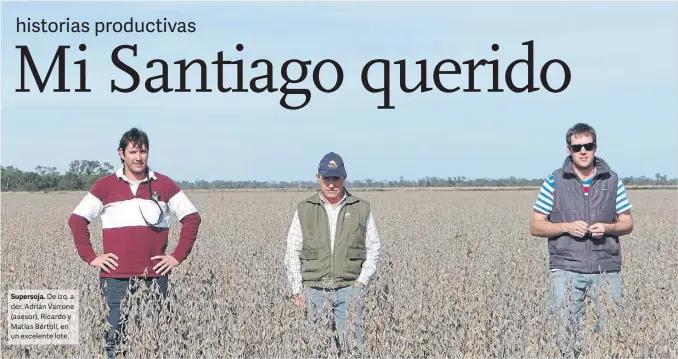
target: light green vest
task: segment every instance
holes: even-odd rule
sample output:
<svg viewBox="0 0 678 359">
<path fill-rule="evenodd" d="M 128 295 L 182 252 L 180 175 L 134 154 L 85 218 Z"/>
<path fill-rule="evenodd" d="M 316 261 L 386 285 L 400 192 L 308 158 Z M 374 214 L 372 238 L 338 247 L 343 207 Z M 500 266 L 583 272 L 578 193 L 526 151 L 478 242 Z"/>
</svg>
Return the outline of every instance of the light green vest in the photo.
<svg viewBox="0 0 678 359">
<path fill-rule="evenodd" d="M 324 207 L 323 202 L 318 193 L 298 203 L 297 208 L 303 236 L 303 243 L 300 255 L 301 262 L 302 284 L 306 286 L 325 288 L 335 288 L 353 285 L 358 278 L 362 269 L 362 265 L 366 258 L 365 236 L 367 219 L 370 211 L 370 203 L 355 196 L 345 190 L 346 198 L 337 219 L 336 232 L 333 251 L 330 247 L 330 238 L 328 217 Z"/>
</svg>

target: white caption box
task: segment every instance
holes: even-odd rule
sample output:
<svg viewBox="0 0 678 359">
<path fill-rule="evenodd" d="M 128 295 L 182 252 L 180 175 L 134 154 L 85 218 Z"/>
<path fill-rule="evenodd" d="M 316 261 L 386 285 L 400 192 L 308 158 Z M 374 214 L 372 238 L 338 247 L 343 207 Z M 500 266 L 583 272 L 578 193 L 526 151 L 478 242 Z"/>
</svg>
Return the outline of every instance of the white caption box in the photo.
<svg viewBox="0 0 678 359">
<path fill-rule="evenodd" d="M 8 290 L 8 345 L 79 345 L 79 298 L 77 290 L 55 290 L 44 289 L 40 290 Z"/>
</svg>

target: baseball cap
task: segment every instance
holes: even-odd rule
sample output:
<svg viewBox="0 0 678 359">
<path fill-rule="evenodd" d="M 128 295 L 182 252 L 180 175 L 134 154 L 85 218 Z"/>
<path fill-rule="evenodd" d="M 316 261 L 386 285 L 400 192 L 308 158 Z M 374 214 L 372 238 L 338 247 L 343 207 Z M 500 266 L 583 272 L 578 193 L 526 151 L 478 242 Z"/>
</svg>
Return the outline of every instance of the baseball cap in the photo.
<svg viewBox="0 0 678 359">
<path fill-rule="evenodd" d="M 323 157 L 320 162 L 318 168 L 318 172 L 321 177 L 347 177 L 346 171 L 344 165 L 343 159 L 337 154 L 333 152 L 330 152 Z"/>
</svg>

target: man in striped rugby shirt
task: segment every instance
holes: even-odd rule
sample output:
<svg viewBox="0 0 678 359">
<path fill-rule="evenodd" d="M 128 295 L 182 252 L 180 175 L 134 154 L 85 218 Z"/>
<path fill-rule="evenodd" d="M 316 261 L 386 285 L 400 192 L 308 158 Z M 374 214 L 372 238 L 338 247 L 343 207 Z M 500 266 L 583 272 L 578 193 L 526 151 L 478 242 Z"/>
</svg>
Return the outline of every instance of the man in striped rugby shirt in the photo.
<svg viewBox="0 0 678 359">
<path fill-rule="evenodd" d="M 531 235 L 548 239 L 550 282 L 548 301 L 549 310 L 574 327 L 578 328 L 583 309 L 583 303 L 587 294 L 592 297 L 599 319 L 595 329 L 600 330 L 602 310 L 601 294 L 605 294 L 618 312 L 621 308 L 622 286 L 620 274 L 622 263 L 620 237 L 631 233 L 633 229 L 631 206 L 624 185 L 619 177 L 602 158 L 596 156 L 597 138 L 595 130 L 587 124 L 579 123 L 570 128 L 566 134 L 567 149 L 569 154 L 561 167 L 557 169 L 544 180 L 534 205 L 529 227 Z M 573 309 L 568 316 L 567 305 L 572 305 Z"/>
<path fill-rule="evenodd" d="M 298 203 L 287 237 L 287 248 L 285 256 L 285 263 L 293 297 L 293 304 L 299 308 L 306 309 L 310 320 L 314 321 L 325 304 L 329 302 L 334 315 L 338 344 L 342 352 L 348 352 L 344 331 L 347 325 L 355 321 L 355 348 L 359 357 L 362 352 L 364 333 L 362 314 L 364 305 L 364 289 L 374 277 L 378 267 L 380 251 L 380 241 L 370 203 L 348 192 L 344 185 L 347 176 L 343 160 L 337 153 L 330 152 L 321 159 L 316 176 L 320 186 L 320 191 Z"/>
<path fill-rule="evenodd" d="M 105 332 L 107 358 L 114 358 L 119 351 L 119 345 L 125 331 L 125 321 L 121 316 L 121 305 L 129 292 L 133 293 L 140 289 L 139 284 L 144 282 L 146 286 L 157 285 L 160 292 L 158 299 L 165 298 L 168 292 L 168 276 L 173 268 L 185 261 L 194 246 L 201 221 L 199 212 L 178 185 L 171 178 L 148 168 L 149 139 L 145 132 L 134 128 L 124 133 L 120 140 L 118 151 L 122 165 L 116 172 L 98 179 L 73 211 L 68 220 L 77 252 L 83 261 L 99 270 L 100 287 L 108 308 L 107 320 L 111 327 Z M 89 224 L 101 218 L 103 244 L 103 254 L 95 253 L 90 238 Z M 177 248 L 168 253 L 167 249 L 170 226 L 170 214 L 174 214 L 181 224 Z"/>
</svg>

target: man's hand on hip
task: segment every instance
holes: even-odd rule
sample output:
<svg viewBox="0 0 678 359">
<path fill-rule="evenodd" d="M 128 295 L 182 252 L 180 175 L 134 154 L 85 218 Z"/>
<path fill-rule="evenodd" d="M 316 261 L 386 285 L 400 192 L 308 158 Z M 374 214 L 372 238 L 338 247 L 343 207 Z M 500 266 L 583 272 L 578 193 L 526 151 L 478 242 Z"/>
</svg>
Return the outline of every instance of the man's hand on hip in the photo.
<svg viewBox="0 0 678 359">
<path fill-rule="evenodd" d="M 115 261 L 119 258 L 115 254 L 111 253 L 108 253 L 97 256 L 93 261 L 89 263 L 90 265 L 101 269 L 110 274 L 110 271 L 107 266 L 111 269 L 115 270 L 118 265 L 119 264 Z"/>
<path fill-rule="evenodd" d="M 169 272 L 173 268 L 180 264 L 172 255 L 160 255 L 158 256 L 151 257 L 151 260 L 157 260 L 159 259 L 162 260 L 153 267 L 157 274 L 164 275 Z"/>
<path fill-rule="evenodd" d="M 298 293 L 294 295 L 293 294 L 292 300 L 294 305 L 299 308 L 302 309 L 306 309 L 306 301 L 305 294 L 303 293 Z"/>
</svg>

